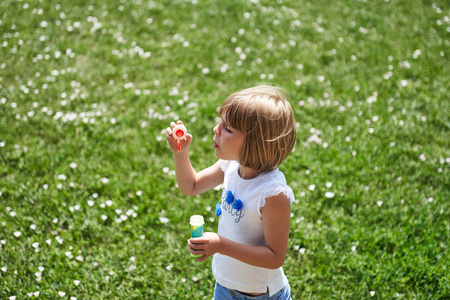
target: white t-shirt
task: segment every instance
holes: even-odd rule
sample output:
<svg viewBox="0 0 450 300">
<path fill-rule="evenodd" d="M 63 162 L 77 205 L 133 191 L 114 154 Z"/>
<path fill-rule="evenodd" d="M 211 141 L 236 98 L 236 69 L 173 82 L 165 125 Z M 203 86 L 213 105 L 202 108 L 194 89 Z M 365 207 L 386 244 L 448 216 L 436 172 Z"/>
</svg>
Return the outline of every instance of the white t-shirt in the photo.
<svg viewBox="0 0 450 300">
<path fill-rule="evenodd" d="M 292 190 L 286 183 L 285 175 L 277 169 L 263 173 L 255 178 L 248 180 L 243 179 L 238 175 L 239 164 L 235 161 L 222 161 L 220 163 L 221 168 L 224 172 L 224 188 L 221 201 L 221 208 L 222 212 L 219 217 L 218 234 L 237 243 L 254 246 L 265 246 L 265 241 L 260 208 L 265 205 L 265 199 L 283 193 L 287 196 L 292 204 L 294 197 Z M 283 288 L 284 282 L 287 280 L 281 267 L 277 269 L 268 269 L 250 265 L 230 257 L 218 253 L 213 256 L 212 267 L 213 275 L 218 283 L 225 287 L 247 293 L 266 293 L 268 288 L 271 296 Z M 242 201 L 242 209 L 240 206 Z"/>
</svg>

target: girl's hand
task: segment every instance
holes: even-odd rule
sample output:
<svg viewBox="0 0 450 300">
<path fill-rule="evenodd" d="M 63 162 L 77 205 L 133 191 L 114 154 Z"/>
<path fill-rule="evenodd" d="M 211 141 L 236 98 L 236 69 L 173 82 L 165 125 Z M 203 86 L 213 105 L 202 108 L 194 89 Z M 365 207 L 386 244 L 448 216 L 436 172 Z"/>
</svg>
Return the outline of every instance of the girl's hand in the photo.
<svg viewBox="0 0 450 300">
<path fill-rule="evenodd" d="M 187 150 L 190 145 L 192 141 L 192 136 L 191 134 L 187 134 L 185 138 L 181 140 L 180 139 L 181 145 L 181 151 L 179 151 L 178 144 L 178 139 L 177 139 L 173 136 L 173 132 L 172 129 L 178 124 L 183 124 L 183 122 L 181 121 L 177 121 L 177 123 L 171 121 L 171 125 L 172 126 L 167 128 L 167 133 L 166 137 L 169 145 L 173 152 L 175 153 L 179 153 L 187 151 Z"/>
<path fill-rule="evenodd" d="M 202 262 L 219 251 L 221 244 L 221 238 L 218 234 L 210 232 L 205 232 L 202 237 L 194 238 L 190 238 L 188 241 L 189 250 L 192 254 L 197 255 L 203 255 L 200 257 L 196 258 L 197 261 Z"/>
</svg>

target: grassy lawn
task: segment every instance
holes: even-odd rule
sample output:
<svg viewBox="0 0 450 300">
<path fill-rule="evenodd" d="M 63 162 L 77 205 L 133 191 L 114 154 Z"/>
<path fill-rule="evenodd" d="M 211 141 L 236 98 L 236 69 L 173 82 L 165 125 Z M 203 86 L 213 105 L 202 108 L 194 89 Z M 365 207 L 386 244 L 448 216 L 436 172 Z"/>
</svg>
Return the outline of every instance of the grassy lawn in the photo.
<svg viewBox="0 0 450 300">
<path fill-rule="evenodd" d="M 0 299 L 212 299 L 214 282 L 209 261 L 197 264 L 188 253 L 186 241 L 189 236 L 189 217 L 194 214 L 205 215 L 207 231 L 216 231 L 217 223 L 213 208 L 221 193 L 215 189 L 194 198 L 181 195 L 176 186 L 172 156 L 165 139 L 165 129 L 171 121 L 182 119 L 194 137 L 190 157 L 197 171 L 215 162 L 211 132 L 218 119 L 217 108 L 230 92 L 263 83 L 281 85 L 289 91 L 298 126 L 298 140 L 294 151 L 280 167 L 297 197 L 292 207 L 291 232 L 284 269 L 290 281 L 293 299 L 450 299 L 450 220 L 449 79 L 450 9 L 448 1 L 407 0 L 277 1 L 144 0 L 98 1 L 77 0 L 47 1 L 8 0 L 0 2 Z"/>
</svg>

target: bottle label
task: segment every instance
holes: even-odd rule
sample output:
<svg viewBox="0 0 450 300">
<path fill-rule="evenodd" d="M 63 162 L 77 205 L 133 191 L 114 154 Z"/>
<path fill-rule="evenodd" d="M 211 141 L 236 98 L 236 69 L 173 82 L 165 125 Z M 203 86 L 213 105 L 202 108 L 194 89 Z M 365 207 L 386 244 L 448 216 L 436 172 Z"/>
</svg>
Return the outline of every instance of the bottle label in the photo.
<svg viewBox="0 0 450 300">
<path fill-rule="evenodd" d="M 203 235 L 203 225 L 197 226 L 192 226 L 191 224 L 191 237 L 202 237 Z"/>
<path fill-rule="evenodd" d="M 202 237 L 203 235 L 203 225 L 197 226 L 195 226 L 191 225 L 191 237 L 195 238 L 196 237 Z M 195 255 L 191 253 L 189 254 L 193 257 L 200 257 L 203 255 Z"/>
</svg>

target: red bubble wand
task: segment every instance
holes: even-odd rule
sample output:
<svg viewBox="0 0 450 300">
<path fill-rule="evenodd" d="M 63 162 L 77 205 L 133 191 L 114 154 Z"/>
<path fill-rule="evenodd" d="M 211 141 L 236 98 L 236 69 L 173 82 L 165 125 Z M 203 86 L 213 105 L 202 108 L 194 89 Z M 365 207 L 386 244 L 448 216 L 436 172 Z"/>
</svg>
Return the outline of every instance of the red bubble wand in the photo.
<svg viewBox="0 0 450 300">
<path fill-rule="evenodd" d="M 187 132 L 187 131 L 186 127 L 182 124 L 178 124 L 174 126 L 172 130 L 174 139 L 177 139 L 178 151 L 181 151 L 181 140 L 186 138 Z"/>
</svg>

